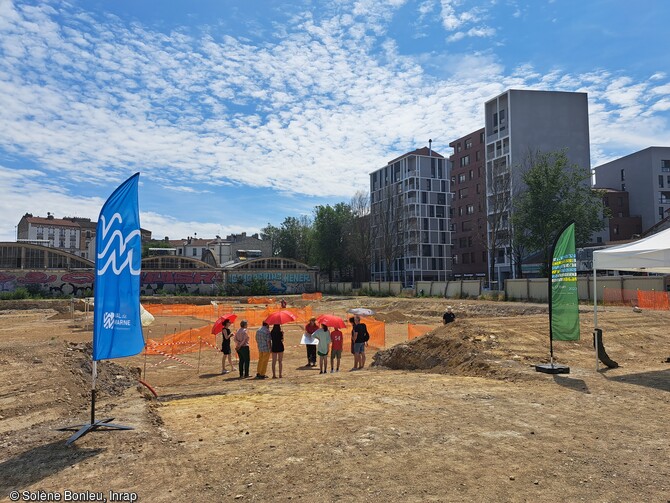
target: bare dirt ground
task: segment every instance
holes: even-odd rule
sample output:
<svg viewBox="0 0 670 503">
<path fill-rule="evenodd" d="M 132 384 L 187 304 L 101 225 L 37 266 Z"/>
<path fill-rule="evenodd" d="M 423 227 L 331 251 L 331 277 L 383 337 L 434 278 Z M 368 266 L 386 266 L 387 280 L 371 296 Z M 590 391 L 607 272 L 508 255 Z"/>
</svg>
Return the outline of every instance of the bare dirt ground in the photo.
<svg viewBox="0 0 670 503">
<path fill-rule="evenodd" d="M 91 500 L 99 496 L 111 501 L 110 490 L 140 501 L 464 501 L 529 501 L 670 502 L 670 352 L 670 313 L 607 307 L 598 313 L 608 353 L 621 367 L 596 373 L 591 338 L 593 307 L 583 306 L 581 316 L 582 339 L 578 342 L 555 342 L 556 361 L 570 366 L 571 374 L 555 376 L 536 373 L 532 365 L 548 361 L 548 317 L 545 305 L 435 299 L 355 298 L 328 298 L 312 304 L 315 313 L 340 313 L 350 307 L 372 307 L 387 324 L 387 349 L 374 360 L 394 368 L 367 365 L 364 371 L 350 372 L 353 356 L 345 350 L 340 373 L 322 375 L 305 367 L 305 348 L 297 345 L 301 328 L 288 326 L 283 379 L 257 381 L 220 375 L 222 354 L 209 349 L 183 356 L 193 367 L 151 355 L 99 363 L 97 418 L 114 417 L 117 423 L 135 426 L 133 431 L 90 433 L 68 448 L 64 444 L 69 434 L 54 429 L 89 419 L 90 359 L 86 346 L 91 340 L 90 320 L 37 304 L 28 309 L 10 309 L 16 305 L 0 304 L 0 501 L 9 501 L 11 491 L 19 491 L 20 501 L 79 493 Z M 202 319 L 158 318 L 147 335 L 158 339 L 178 328 L 203 326 Z M 434 325 L 435 331 L 407 343 L 407 323 Z M 454 305 L 458 321 L 447 327 L 438 326 L 446 304 Z M 140 373 L 159 395 L 158 401 L 136 382 Z M 368 365 L 377 351 L 369 348 Z"/>
</svg>

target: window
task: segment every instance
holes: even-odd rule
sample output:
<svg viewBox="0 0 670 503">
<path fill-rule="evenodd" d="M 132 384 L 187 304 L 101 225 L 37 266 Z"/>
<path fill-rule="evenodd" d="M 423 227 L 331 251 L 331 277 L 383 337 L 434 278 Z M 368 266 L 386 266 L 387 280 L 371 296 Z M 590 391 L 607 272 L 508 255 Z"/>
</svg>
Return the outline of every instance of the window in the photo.
<svg viewBox="0 0 670 503">
<path fill-rule="evenodd" d="M 488 258 L 487 256 L 487 252 L 485 251 L 483 251 L 482 254 L 482 262 L 485 263 L 486 263 Z"/>
<path fill-rule="evenodd" d="M 457 142 L 457 152 L 461 152 L 462 148 L 460 141 L 458 144 Z"/>
<path fill-rule="evenodd" d="M 621 169 L 620 171 L 620 175 L 621 181 L 625 181 L 625 169 Z"/>
<path fill-rule="evenodd" d="M 465 149 L 469 149 L 472 148 L 473 145 L 472 140 L 471 138 L 465 140 Z"/>
<path fill-rule="evenodd" d="M 192 254 L 194 257 L 197 256 L 197 249 L 194 247 L 192 251 Z"/>
<path fill-rule="evenodd" d="M 462 199 L 468 196 L 468 188 L 464 188 L 459 190 L 459 199 Z"/>
<path fill-rule="evenodd" d="M 474 176 L 474 174 L 473 170 L 470 170 L 469 173 L 469 180 L 472 180 Z"/>
<path fill-rule="evenodd" d="M 661 171 L 664 172 L 670 172 L 670 160 L 662 160 L 661 163 L 662 163 L 661 167 Z"/>
<path fill-rule="evenodd" d="M 470 164 L 470 156 L 468 155 L 464 155 L 460 160 L 460 165 L 461 167 L 466 166 Z"/>
<path fill-rule="evenodd" d="M 467 238 L 463 237 L 459 238 L 459 247 L 461 248 L 465 248 L 467 245 Z"/>
<path fill-rule="evenodd" d="M 480 184 L 476 184 L 476 193 L 479 194 L 480 194 L 481 189 Z"/>
<path fill-rule="evenodd" d="M 497 128 L 498 124 L 498 114 L 497 112 L 493 114 L 493 124 L 494 128 Z M 494 132 L 497 132 L 497 129 L 494 129 Z"/>
<path fill-rule="evenodd" d="M 464 183 L 466 181 L 466 177 L 465 173 L 461 173 L 458 178 L 459 182 L 460 183 Z"/>
<path fill-rule="evenodd" d="M 465 264 L 469 264 L 470 260 L 469 262 L 470 254 L 468 253 L 463 253 L 462 256 L 462 263 Z"/>
<path fill-rule="evenodd" d="M 661 218 L 665 217 L 664 216 L 664 209 L 663 207 L 659 207 L 658 210 L 660 219 Z"/>
<path fill-rule="evenodd" d="M 474 213 L 474 205 L 467 205 L 466 209 L 466 213 L 469 215 L 475 214 Z"/>
<path fill-rule="evenodd" d="M 484 142 L 484 132 L 481 132 L 480 135 L 480 143 L 483 144 Z"/>
<path fill-rule="evenodd" d="M 481 159 L 481 151 L 477 150 L 475 153 L 475 159 L 476 161 L 480 161 Z"/>
<path fill-rule="evenodd" d="M 659 187 L 662 188 L 664 187 L 664 179 L 663 175 L 659 175 L 658 178 L 659 183 Z"/>
</svg>

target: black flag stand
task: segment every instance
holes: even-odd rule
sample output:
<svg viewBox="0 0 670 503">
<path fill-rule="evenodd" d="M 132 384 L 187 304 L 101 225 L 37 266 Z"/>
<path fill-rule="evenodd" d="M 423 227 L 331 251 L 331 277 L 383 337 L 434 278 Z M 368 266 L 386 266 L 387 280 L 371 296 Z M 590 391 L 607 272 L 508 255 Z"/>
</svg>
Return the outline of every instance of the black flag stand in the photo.
<svg viewBox="0 0 670 503">
<path fill-rule="evenodd" d="M 97 373 L 97 361 L 93 360 L 92 363 L 92 378 L 91 401 L 91 419 L 90 423 L 79 424 L 56 429 L 59 431 L 70 431 L 79 430 L 66 441 L 66 446 L 70 445 L 83 436 L 92 431 L 100 429 L 117 430 L 132 430 L 132 427 L 115 424 L 110 422 L 115 418 L 110 418 L 95 420 L 96 383 Z"/>
<path fill-rule="evenodd" d="M 570 374 L 570 368 L 563 365 L 554 364 L 553 347 L 552 309 L 552 302 L 553 264 L 551 265 L 548 281 L 548 297 L 549 307 L 550 351 L 550 364 L 541 364 L 535 365 L 535 371 L 550 374 Z M 573 223 L 571 222 L 565 225 L 557 235 L 553 244 L 551 256 L 553 261 L 554 251 L 557 244 L 564 231 Z"/>
</svg>

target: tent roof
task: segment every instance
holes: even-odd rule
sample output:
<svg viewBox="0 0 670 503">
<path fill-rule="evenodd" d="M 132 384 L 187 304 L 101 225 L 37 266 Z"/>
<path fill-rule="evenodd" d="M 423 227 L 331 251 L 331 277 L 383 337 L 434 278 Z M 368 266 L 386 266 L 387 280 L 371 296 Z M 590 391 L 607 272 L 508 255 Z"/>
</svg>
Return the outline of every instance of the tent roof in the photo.
<svg viewBox="0 0 670 503">
<path fill-rule="evenodd" d="M 633 242 L 596 251 L 593 253 L 594 269 L 600 269 L 630 271 L 640 271 L 670 274 L 670 228 L 643 239 Z"/>
</svg>

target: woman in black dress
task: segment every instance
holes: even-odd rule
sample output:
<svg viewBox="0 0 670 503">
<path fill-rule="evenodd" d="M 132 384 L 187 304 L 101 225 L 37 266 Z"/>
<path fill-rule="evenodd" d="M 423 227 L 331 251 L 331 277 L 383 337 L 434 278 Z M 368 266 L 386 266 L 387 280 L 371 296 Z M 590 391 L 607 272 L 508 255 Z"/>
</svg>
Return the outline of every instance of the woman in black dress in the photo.
<svg viewBox="0 0 670 503">
<path fill-rule="evenodd" d="M 279 378 L 282 378 L 284 345 L 283 343 L 284 335 L 280 325 L 275 324 L 271 331 L 271 340 L 272 362 L 272 377 L 275 378 L 277 377 L 275 369 L 277 361 L 279 362 Z"/>
<path fill-rule="evenodd" d="M 221 350 L 223 354 L 222 359 L 222 374 L 227 374 L 229 370 L 226 370 L 226 359 L 230 365 L 231 371 L 234 370 L 231 353 L 231 347 L 230 340 L 232 334 L 230 328 L 231 323 L 229 320 L 225 320 L 223 324 L 222 335 L 222 348 Z"/>
</svg>

